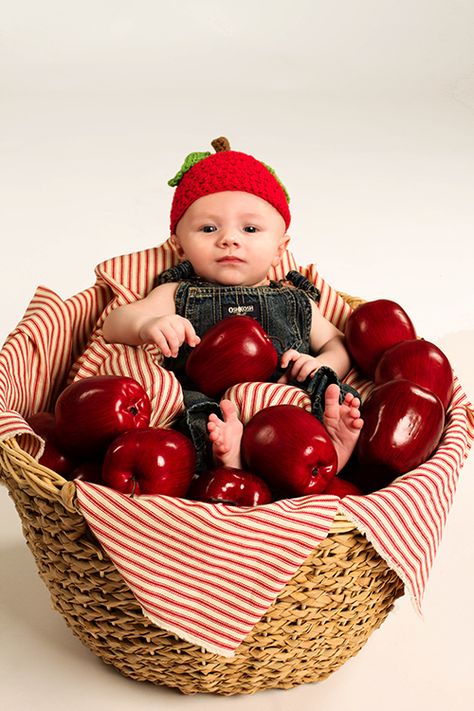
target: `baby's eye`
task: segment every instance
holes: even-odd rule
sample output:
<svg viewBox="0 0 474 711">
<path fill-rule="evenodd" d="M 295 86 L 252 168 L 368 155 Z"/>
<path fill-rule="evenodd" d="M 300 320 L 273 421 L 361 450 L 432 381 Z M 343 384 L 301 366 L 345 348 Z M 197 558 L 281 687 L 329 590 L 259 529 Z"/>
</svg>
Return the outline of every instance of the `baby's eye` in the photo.
<svg viewBox="0 0 474 711">
<path fill-rule="evenodd" d="M 255 226 L 249 225 L 245 227 L 244 226 L 244 231 L 248 232 L 249 233 L 255 233 L 257 232 L 257 228 Z"/>
<path fill-rule="evenodd" d="M 210 233 L 215 231 L 216 229 L 217 228 L 213 225 L 205 225 L 201 227 L 201 231 L 202 231 L 205 233 Z"/>
</svg>

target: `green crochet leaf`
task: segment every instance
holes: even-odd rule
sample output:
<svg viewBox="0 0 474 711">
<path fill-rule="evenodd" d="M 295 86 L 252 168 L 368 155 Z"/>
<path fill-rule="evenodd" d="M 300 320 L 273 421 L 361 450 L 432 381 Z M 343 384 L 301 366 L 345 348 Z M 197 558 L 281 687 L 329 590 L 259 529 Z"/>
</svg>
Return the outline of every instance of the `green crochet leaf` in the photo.
<svg viewBox="0 0 474 711">
<path fill-rule="evenodd" d="M 183 164 L 180 169 L 174 177 L 168 181 L 168 185 L 172 187 L 177 186 L 186 172 L 197 163 L 202 160 L 210 156 L 212 154 L 209 152 L 194 152 L 187 155 L 185 159 Z"/>
<path fill-rule="evenodd" d="M 290 196 L 286 188 L 279 178 L 274 169 L 270 166 L 262 161 L 260 161 L 275 178 L 282 188 L 286 196 L 288 203 L 290 203 Z"/>
</svg>

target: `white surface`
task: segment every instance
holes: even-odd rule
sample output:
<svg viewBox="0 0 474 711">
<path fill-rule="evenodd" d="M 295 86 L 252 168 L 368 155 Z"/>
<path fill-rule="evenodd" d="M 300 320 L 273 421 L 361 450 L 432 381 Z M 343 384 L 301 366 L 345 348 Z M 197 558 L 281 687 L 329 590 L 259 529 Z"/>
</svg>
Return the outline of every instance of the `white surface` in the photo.
<svg viewBox="0 0 474 711">
<path fill-rule="evenodd" d="M 390 1 L 261 3 L 58 2 L 21 2 L 2 7 L 0 30 L 3 73 L 0 78 L 0 220 L 1 292 L 0 341 L 18 323 L 37 284 L 46 284 L 65 298 L 92 284 L 94 264 L 111 256 L 149 247 L 165 239 L 172 191 L 166 184 L 189 151 L 208 150 L 211 138 L 227 134 L 234 148 L 252 153 L 275 168 L 291 193 L 293 250 L 301 264 L 316 262 L 323 276 L 335 287 L 367 298 L 391 298 L 404 305 L 422 336 L 444 348 L 472 401 L 474 330 L 473 286 L 474 102 L 473 39 L 474 6 L 469 1 Z M 53 611 L 23 540 L 17 515 L 4 489 L 0 489 L 0 676 L 2 707 L 12 711 L 56 707 L 102 709 L 195 708 L 284 709 L 298 705 L 325 710 L 426 709 L 471 709 L 474 686 L 472 675 L 472 506 L 474 465 L 472 455 L 465 468 L 426 592 L 423 621 L 418 620 L 405 597 L 358 656 L 323 683 L 243 697 L 183 696 L 171 691 L 129 681 L 103 665 L 71 635 L 61 617 Z"/>
</svg>

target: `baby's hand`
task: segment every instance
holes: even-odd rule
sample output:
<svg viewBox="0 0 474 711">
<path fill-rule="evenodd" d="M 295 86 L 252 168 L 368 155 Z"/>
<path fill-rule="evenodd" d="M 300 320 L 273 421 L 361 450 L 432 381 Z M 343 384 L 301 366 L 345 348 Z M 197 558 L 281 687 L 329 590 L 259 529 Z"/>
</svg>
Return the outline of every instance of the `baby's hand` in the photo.
<svg viewBox="0 0 474 711">
<path fill-rule="evenodd" d="M 142 341 L 154 343 L 159 347 L 165 357 L 177 357 L 179 348 L 184 342 L 193 347 L 199 343 L 200 339 L 195 332 L 194 328 L 189 320 L 176 314 L 172 314 L 153 318 L 145 322 L 140 329 L 139 336 Z"/>
<path fill-rule="evenodd" d="M 302 354 L 292 348 L 283 353 L 280 364 L 282 368 L 289 368 L 279 379 L 278 382 L 283 383 L 289 383 L 292 379 L 302 383 L 308 376 L 312 376 L 323 364 L 318 358 L 307 354 Z M 288 367 L 291 362 L 291 367 Z"/>
</svg>

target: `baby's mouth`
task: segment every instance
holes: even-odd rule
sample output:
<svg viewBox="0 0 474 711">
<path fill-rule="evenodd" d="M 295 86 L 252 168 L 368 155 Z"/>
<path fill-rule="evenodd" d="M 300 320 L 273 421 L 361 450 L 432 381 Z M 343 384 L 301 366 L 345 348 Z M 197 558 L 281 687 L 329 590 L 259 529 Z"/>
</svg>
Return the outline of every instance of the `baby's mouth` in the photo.
<svg viewBox="0 0 474 711">
<path fill-rule="evenodd" d="M 219 264 L 220 263 L 243 263 L 241 262 L 245 261 L 238 257 L 230 255 L 221 258 L 217 260 Z"/>
</svg>

